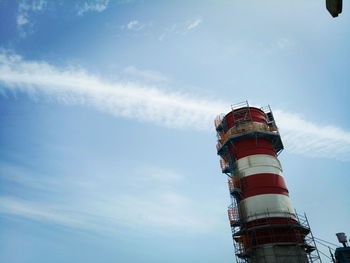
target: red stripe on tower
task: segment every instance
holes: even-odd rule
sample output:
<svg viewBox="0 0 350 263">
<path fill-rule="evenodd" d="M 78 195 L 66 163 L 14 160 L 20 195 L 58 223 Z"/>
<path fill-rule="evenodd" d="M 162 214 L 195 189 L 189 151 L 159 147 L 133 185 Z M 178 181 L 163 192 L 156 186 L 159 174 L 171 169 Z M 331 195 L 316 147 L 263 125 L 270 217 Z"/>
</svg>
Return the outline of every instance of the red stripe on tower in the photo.
<svg viewBox="0 0 350 263">
<path fill-rule="evenodd" d="M 258 195 L 267 194 L 279 194 L 288 196 L 288 191 L 283 177 L 277 174 L 268 174 L 262 173 L 260 174 L 256 174 L 245 177 L 241 179 L 241 188 L 244 194 L 244 198 Z"/>
<path fill-rule="evenodd" d="M 262 138 L 247 138 L 247 139 L 240 141 L 239 141 L 230 147 L 230 151 L 236 160 L 238 160 L 247 156 L 249 156 L 257 154 L 264 154 L 274 156 L 276 156 L 276 152 L 273 148 L 273 143 L 269 140 Z"/>
</svg>

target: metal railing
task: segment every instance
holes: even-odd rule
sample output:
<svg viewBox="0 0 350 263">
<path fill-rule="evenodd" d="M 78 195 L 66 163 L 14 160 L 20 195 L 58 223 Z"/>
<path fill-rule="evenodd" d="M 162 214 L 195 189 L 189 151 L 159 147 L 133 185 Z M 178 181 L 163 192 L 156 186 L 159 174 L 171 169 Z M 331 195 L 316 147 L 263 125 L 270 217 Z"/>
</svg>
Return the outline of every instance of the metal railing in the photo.
<svg viewBox="0 0 350 263">
<path fill-rule="evenodd" d="M 235 190 L 241 190 L 241 187 L 240 182 L 238 176 L 232 176 L 228 178 L 228 183 L 230 192 L 234 191 Z"/>
<path fill-rule="evenodd" d="M 230 167 L 227 161 L 222 158 L 220 160 L 220 166 L 223 173 L 227 173 L 230 169 Z"/>
<path fill-rule="evenodd" d="M 258 132 L 262 132 L 277 135 L 279 134 L 278 128 L 275 126 L 270 126 L 266 124 L 262 123 L 246 123 L 248 124 L 244 124 L 237 126 L 235 126 L 230 129 L 225 133 L 219 134 L 218 138 L 219 138 L 217 145 L 217 150 L 219 150 L 230 138 L 258 131 Z"/>
<path fill-rule="evenodd" d="M 237 224 L 239 221 L 240 220 L 239 215 L 238 207 L 233 205 L 230 205 L 228 209 L 228 216 L 231 226 Z"/>
</svg>

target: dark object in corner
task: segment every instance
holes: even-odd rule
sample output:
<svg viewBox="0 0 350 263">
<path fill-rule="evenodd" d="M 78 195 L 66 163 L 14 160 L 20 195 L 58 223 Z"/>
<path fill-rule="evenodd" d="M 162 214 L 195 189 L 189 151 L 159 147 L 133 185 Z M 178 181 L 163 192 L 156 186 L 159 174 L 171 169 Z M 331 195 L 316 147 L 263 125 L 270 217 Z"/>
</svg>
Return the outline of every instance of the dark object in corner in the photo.
<svg viewBox="0 0 350 263">
<path fill-rule="evenodd" d="M 333 17 L 337 17 L 342 11 L 342 0 L 326 0 L 326 7 L 329 12 Z"/>
</svg>

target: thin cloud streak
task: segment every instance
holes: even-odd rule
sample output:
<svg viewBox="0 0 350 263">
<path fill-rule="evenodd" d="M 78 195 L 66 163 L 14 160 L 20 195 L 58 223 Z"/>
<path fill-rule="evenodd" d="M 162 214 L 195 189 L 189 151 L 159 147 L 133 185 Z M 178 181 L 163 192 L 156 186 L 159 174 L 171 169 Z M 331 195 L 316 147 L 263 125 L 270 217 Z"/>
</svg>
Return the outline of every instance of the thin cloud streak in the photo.
<svg viewBox="0 0 350 263">
<path fill-rule="evenodd" d="M 43 62 L 27 62 L 17 55 L 0 55 L 0 80 L 8 90 L 25 92 L 33 96 L 46 96 L 57 101 L 70 104 L 82 104 L 91 105 L 102 111 L 108 112 L 116 116 L 131 118 L 141 121 L 146 121 L 173 128 L 194 128 L 200 130 L 209 130 L 212 126 L 212 121 L 217 112 L 222 111 L 222 103 L 217 103 L 202 99 L 194 99 L 185 94 L 163 91 L 153 86 L 139 84 L 132 82 L 125 82 L 111 83 L 87 73 L 80 69 L 60 69 Z"/>
<path fill-rule="evenodd" d="M 196 28 L 200 26 L 203 22 L 202 18 L 197 18 L 193 20 L 189 20 L 185 22 L 180 23 L 176 23 L 174 24 L 169 27 L 165 28 L 164 32 L 158 37 L 159 41 L 162 41 L 172 34 L 176 35 L 180 35 L 184 36 L 188 34 L 190 32 L 195 31 Z"/>
<path fill-rule="evenodd" d="M 168 80 L 168 78 L 160 73 L 156 71 L 148 70 L 142 70 L 137 68 L 133 66 L 128 66 L 122 71 L 126 74 L 136 78 L 140 78 L 144 81 L 148 81 L 160 83 L 158 82 L 167 82 Z"/>
<path fill-rule="evenodd" d="M 195 20 L 188 23 L 187 30 L 192 30 L 199 26 L 203 21 L 201 18 L 199 18 L 195 19 Z"/>
<path fill-rule="evenodd" d="M 345 161 L 349 161 L 350 147 L 350 132 L 344 130 L 338 127 L 327 125 L 321 126 L 306 120 L 297 114 L 288 113 L 280 110 L 274 110 L 275 115 L 282 134 L 282 138 L 287 146 L 289 151 L 300 154 L 312 157 L 323 157 L 332 158 Z"/>
<path fill-rule="evenodd" d="M 24 37 L 29 33 L 33 31 L 33 23 L 30 19 L 30 16 L 34 13 L 38 13 L 43 11 L 46 7 L 48 3 L 46 0 L 35 0 L 29 1 L 23 0 L 19 2 L 18 8 L 18 12 L 16 20 L 17 26 L 18 31 L 21 37 Z"/>
<path fill-rule="evenodd" d="M 139 31 L 145 28 L 146 27 L 148 27 L 152 25 L 152 23 L 151 22 L 147 23 L 141 23 L 140 21 L 136 20 L 131 20 L 133 21 L 129 21 L 126 25 L 122 25 L 121 28 L 122 29 L 133 31 Z"/>
<path fill-rule="evenodd" d="M 54 223 L 67 226 L 83 228 L 87 227 L 87 226 L 82 220 L 78 220 L 72 216 L 70 216 L 66 213 L 62 213 L 62 211 L 54 211 L 56 210 L 48 207 L 41 206 L 34 202 L 29 202 L 25 200 L 22 200 L 11 197 L 0 197 L 0 213 L 17 216 L 21 216 L 26 218 L 33 219 L 39 221 Z"/>
<path fill-rule="evenodd" d="M 77 14 L 80 16 L 88 12 L 102 12 L 107 9 L 110 0 L 96 0 L 94 1 L 85 1 L 81 6 L 80 4 L 77 8 Z"/>
<path fill-rule="evenodd" d="M 179 229 L 197 233 L 203 233 L 214 230 L 221 221 L 214 211 L 210 217 L 206 216 L 202 204 L 190 199 L 186 194 L 179 191 L 178 187 L 173 187 L 178 179 L 183 177 L 173 171 L 165 170 L 160 168 L 150 167 L 152 174 L 142 174 L 145 180 L 142 184 L 136 183 L 127 177 L 120 176 L 116 177 L 109 174 L 94 174 L 81 176 L 77 175 L 66 176 L 62 175 L 56 175 L 54 180 L 46 174 L 39 174 L 29 169 L 2 162 L 1 161 L 0 172 L 3 182 L 11 183 L 22 189 L 20 197 L 12 196 L 0 196 L 0 214 L 21 217 L 41 222 L 59 225 L 72 228 L 92 231 L 114 233 L 130 229 L 134 230 L 147 228 L 151 231 L 166 231 L 170 229 Z M 163 187 L 153 187 L 159 184 Z M 34 191 L 36 199 L 32 198 Z"/>
<path fill-rule="evenodd" d="M 32 96 L 52 99 L 66 104 L 80 104 L 91 106 L 119 117 L 134 119 L 142 122 L 146 121 L 170 128 L 185 129 L 192 129 L 202 131 L 213 131 L 213 119 L 218 113 L 227 111 L 229 103 L 214 101 L 196 96 L 167 90 L 163 90 L 154 86 L 142 84 L 135 82 L 109 82 L 88 73 L 81 69 L 74 69 L 70 68 L 64 69 L 53 66 L 45 62 L 25 61 L 20 56 L 3 52 L 0 56 L 0 80 L 5 90 L 18 91 L 24 92 Z M 343 160 L 349 160 L 350 146 L 350 133 L 338 127 L 317 125 L 308 121 L 293 113 L 289 113 L 279 110 L 275 110 L 275 115 L 288 151 L 308 156 L 333 158 Z"/>
</svg>

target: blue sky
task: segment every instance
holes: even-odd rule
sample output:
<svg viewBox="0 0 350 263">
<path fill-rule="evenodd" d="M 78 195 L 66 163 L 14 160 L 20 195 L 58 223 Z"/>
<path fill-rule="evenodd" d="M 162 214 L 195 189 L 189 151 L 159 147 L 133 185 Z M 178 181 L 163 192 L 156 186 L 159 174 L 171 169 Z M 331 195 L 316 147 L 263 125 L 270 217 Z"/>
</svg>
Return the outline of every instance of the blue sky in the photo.
<svg viewBox="0 0 350 263">
<path fill-rule="evenodd" d="M 233 250 L 226 210 L 229 200 L 226 178 L 221 174 L 215 149 L 216 139 L 213 123 L 215 115 L 230 110 L 230 105 L 248 99 L 253 106 L 272 105 L 286 147 L 280 157 L 294 207 L 299 211 L 307 213 L 315 236 L 336 243 L 335 233 L 342 231 L 349 233 L 350 202 L 348 197 L 350 149 L 349 101 L 350 65 L 350 6 L 344 2 L 344 13 L 334 20 L 326 11 L 323 1 L 312 0 L 277 1 L 273 0 L 221 1 L 50 1 L 42 0 L 24 1 L 0 0 L 0 224 L 0 261 L 8 263 L 55 262 L 233 262 Z"/>
</svg>

